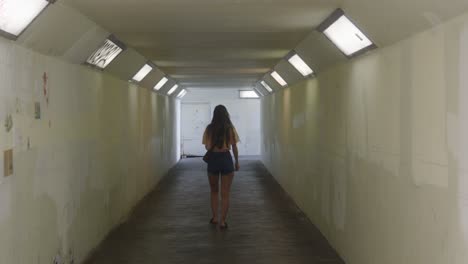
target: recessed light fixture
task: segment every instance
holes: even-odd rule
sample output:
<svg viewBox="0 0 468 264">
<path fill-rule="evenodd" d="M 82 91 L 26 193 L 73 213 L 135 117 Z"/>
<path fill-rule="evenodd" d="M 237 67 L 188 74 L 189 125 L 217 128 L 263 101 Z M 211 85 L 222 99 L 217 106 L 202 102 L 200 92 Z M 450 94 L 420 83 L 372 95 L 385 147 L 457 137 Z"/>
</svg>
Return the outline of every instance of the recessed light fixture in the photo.
<svg viewBox="0 0 468 264">
<path fill-rule="evenodd" d="M 179 87 L 176 83 L 168 92 L 167 94 L 170 95 L 175 92 L 178 88 Z"/>
<path fill-rule="evenodd" d="M 251 90 L 240 90 L 239 93 L 239 97 L 242 99 L 254 99 L 259 98 L 259 96 L 255 91 Z"/>
<path fill-rule="evenodd" d="M 265 81 L 261 81 L 262 86 L 269 92 L 272 93 L 273 91 L 273 90 Z"/>
<path fill-rule="evenodd" d="M 256 87 L 252 88 L 256 91 L 256 93 L 260 95 L 261 96 L 265 96 L 265 94 L 264 94 L 260 91 L 261 90 Z"/>
<path fill-rule="evenodd" d="M 297 53 L 287 60 L 296 68 L 296 70 L 300 72 L 304 77 L 312 75 L 314 73 L 313 71 L 304 61 Z"/>
<path fill-rule="evenodd" d="M 154 86 L 154 90 L 159 90 L 168 82 L 168 78 L 164 77 Z"/>
<path fill-rule="evenodd" d="M 275 71 L 274 70 L 271 74 L 271 75 L 280 85 L 284 87 L 287 86 L 287 82 Z"/>
<path fill-rule="evenodd" d="M 356 56 L 366 51 L 377 47 L 354 23 L 347 17 L 342 9 L 336 9 L 318 28 L 318 30 L 326 35 L 347 57 L 351 57 Z"/>
<path fill-rule="evenodd" d="M 49 4 L 55 1 L 39 0 L 2 0 L 0 3 L 0 30 L 3 35 L 7 37 L 12 39 L 16 39 L 32 22 Z"/>
<path fill-rule="evenodd" d="M 107 39 L 104 42 L 85 62 L 96 67 L 102 69 L 106 68 L 125 48 L 123 44 L 112 36 Z"/>
<path fill-rule="evenodd" d="M 187 93 L 188 92 L 184 89 L 176 96 L 179 98 L 183 98 Z"/>
<path fill-rule="evenodd" d="M 135 75 L 132 79 L 133 81 L 140 82 L 152 71 L 153 67 L 148 64 L 145 64 Z"/>
</svg>

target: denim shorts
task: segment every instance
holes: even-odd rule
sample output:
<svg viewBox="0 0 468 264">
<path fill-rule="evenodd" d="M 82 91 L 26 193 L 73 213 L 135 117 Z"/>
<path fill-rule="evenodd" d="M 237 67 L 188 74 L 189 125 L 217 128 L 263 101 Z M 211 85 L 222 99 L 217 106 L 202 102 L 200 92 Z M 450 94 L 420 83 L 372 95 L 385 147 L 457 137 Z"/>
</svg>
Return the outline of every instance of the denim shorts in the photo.
<svg viewBox="0 0 468 264">
<path fill-rule="evenodd" d="M 208 167 L 207 169 L 209 174 L 222 175 L 226 175 L 234 172 L 234 166 L 232 157 L 230 151 L 225 151 L 227 152 L 212 152 L 210 158 L 208 162 Z"/>
</svg>

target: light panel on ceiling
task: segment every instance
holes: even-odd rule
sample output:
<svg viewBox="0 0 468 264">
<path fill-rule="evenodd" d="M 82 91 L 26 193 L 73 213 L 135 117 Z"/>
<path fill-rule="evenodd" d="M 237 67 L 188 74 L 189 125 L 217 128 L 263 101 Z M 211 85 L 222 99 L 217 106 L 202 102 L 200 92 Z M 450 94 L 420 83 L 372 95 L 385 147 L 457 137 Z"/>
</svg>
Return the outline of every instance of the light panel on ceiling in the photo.
<svg viewBox="0 0 468 264">
<path fill-rule="evenodd" d="M 175 92 L 178 88 L 179 87 L 176 83 L 168 92 L 167 94 L 170 95 Z"/>
<path fill-rule="evenodd" d="M 188 92 L 184 89 L 176 96 L 179 98 L 183 98 L 187 93 Z"/>
<path fill-rule="evenodd" d="M 288 60 L 290 64 L 292 64 L 296 70 L 300 72 L 304 77 L 312 75 L 314 72 L 305 62 L 298 54 L 295 54 Z"/>
<path fill-rule="evenodd" d="M 272 93 L 273 91 L 273 90 L 265 81 L 261 81 L 262 86 L 269 92 Z"/>
<path fill-rule="evenodd" d="M 140 82 L 152 71 L 153 67 L 148 64 L 145 64 L 135 75 L 132 79 L 133 81 Z"/>
<path fill-rule="evenodd" d="M 242 99 L 255 99 L 259 98 L 259 96 L 255 91 L 251 90 L 240 90 L 239 93 L 239 97 Z"/>
<path fill-rule="evenodd" d="M 154 86 L 154 90 L 159 90 L 168 82 L 168 78 L 164 77 Z"/>
<path fill-rule="evenodd" d="M 287 82 L 277 73 L 279 72 L 273 71 L 271 74 L 271 75 L 280 85 L 284 87 L 287 86 Z"/>
<path fill-rule="evenodd" d="M 352 57 L 370 49 L 377 47 L 351 20 L 347 17 L 342 9 L 338 9 L 333 13 L 319 26 L 318 30 L 324 33 L 340 50 L 343 53 L 348 57 Z"/>
<path fill-rule="evenodd" d="M 6 37 L 14 38 L 18 37 L 32 22 L 49 4 L 50 2 L 46 0 L 0 0 L 0 29 Z"/>
<path fill-rule="evenodd" d="M 265 96 L 265 94 L 260 91 L 261 90 L 256 87 L 252 88 L 256 91 L 256 93 L 260 95 L 261 96 Z"/>
<path fill-rule="evenodd" d="M 87 59 L 86 63 L 92 65 L 101 69 L 105 69 L 114 59 L 124 51 L 125 46 L 118 41 L 112 38 L 105 39 L 105 41 L 101 47 L 100 47 Z"/>
</svg>

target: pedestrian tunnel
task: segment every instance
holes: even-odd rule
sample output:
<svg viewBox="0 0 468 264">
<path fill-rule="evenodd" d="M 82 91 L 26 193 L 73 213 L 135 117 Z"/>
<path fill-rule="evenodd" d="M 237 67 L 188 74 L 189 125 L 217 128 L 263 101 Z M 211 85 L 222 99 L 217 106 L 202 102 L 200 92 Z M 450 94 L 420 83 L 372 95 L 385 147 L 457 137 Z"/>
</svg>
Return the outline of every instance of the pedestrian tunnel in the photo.
<svg viewBox="0 0 468 264">
<path fill-rule="evenodd" d="M 468 2 L 455 0 L 437 1 L 332 0 L 328 1 L 188 0 L 133 1 L 111 0 L 0 0 L 0 237 L 0 264 L 33 263 L 249 263 L 460 264 L 468 263 Z M 228 231 L 210 228 L 209 190 L 202 141 L 203 131 L 211 121 L 213 110 L 219 103 L 226 106 L 239 135 L 240 171 L 235 173 L 231 194 Z"/>
</svg>

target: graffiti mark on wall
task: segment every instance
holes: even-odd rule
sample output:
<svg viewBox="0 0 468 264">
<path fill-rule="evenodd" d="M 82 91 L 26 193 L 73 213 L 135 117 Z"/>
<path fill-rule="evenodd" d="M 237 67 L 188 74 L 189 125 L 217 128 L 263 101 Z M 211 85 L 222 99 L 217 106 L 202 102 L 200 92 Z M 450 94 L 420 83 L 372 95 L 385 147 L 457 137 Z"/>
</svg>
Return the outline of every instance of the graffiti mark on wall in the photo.
<svg viewBox="0 0 468 264">
<path fill-rule="evenodd" d="M 49 104 L 49 95 L 48 78 L 49 78 L 47 73 L 45 72 L 44 71 L 42 79 L 43 81 L 43 94 L 46 101 L 47 105 Z"/>
<path fill-rule="evenodd" d="M 11 114 L 8 114 L 5 118 L 5 120 L 4 125 L 7 133 L 11 131 L 13 127 L 13 119 Z"/>
</svg>

